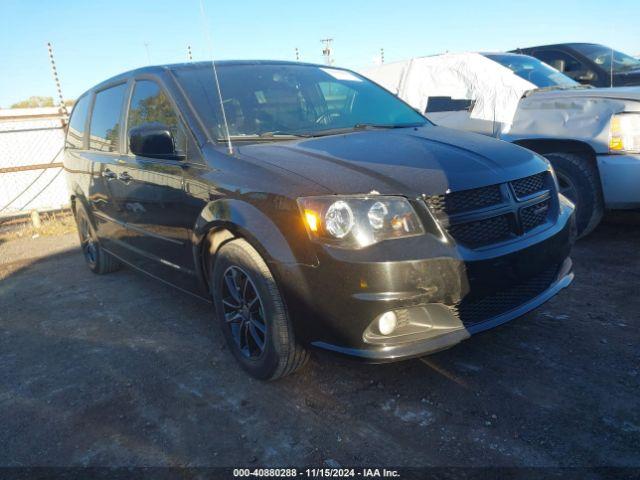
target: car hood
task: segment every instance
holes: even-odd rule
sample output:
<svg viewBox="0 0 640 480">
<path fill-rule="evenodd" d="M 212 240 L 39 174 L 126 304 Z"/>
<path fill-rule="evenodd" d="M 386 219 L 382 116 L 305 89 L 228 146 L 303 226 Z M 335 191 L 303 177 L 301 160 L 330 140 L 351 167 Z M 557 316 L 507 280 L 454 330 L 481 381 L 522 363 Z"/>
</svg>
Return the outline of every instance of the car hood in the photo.
<svg viewBox="0 0 640 480">
<path fill-rule="evenodd" d="M 409 196 L 430 195 L 490 185 L 534 174 L 548 168 L 544 159 L 523 148 L 485 136 L 433 126 L 387 130 L 373 130 L 305 139 L 297 141 L 247 145 L 240 147 L 238 153 L 262 162 L 266 162 L 302 176 L 335 194 L 352 194 L 376 191 L 382 194 L 401 194 Z"/>
<path fill-rule="evenodd" d="M 552 90 L 548 91 L 542 90 L 534 90 L 531 94 L 538 98 L 551 98 L 555 99 L 562 98 L 604 98 L 620 100 L 625 100 L 640 101 L 640 87 L 631 86 L 629 87 L 602 88 L 583 88 L 560 90 Z"/>
</svg>

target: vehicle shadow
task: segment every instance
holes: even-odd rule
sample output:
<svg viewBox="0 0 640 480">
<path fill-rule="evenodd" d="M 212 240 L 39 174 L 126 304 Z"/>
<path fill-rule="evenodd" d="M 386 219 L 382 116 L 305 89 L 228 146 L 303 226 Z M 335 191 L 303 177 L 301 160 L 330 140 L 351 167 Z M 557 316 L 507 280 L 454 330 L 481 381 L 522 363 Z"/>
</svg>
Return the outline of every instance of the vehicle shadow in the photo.
<svg viewBox="0 0 640 480">
<path fill-rule="evenodd" d="M 484 466 L 538 466 L 639 465 L 640 459 L 635 445 L 640 444 L 640 414 L 638 410 L 640 301 L 635 293 L 640 280 L 640 215 L 635 213 L 619 218 L 608 218 L 593 234 L 577 243 L 573 255 L 576 273 L 575 284 L 530 315 L 474 337 L 449 350 L 422 358 L 393 364 L 369 365 L 317 353 L 300 373 L 272 383 L 253 381 L 236 366 L 212 317 L 209 305 L 127 269 L 103 277 L 88 272 L 77 248 L 16 267 L 0 282 L 0 404 L 0 445 L 0 465 L 188 465 L 192 466 L 307 465 Z"/>
</svg>

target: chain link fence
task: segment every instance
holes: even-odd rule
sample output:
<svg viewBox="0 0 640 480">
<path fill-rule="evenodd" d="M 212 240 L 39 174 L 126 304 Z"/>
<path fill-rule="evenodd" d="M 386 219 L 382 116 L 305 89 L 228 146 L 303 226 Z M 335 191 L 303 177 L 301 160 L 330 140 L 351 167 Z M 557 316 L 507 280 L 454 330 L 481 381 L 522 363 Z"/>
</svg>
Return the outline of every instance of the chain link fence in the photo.
<svg viewBox="0 0 640 480">
<path fill-rule="evenodd" d="M 61 163 L 64 144 L 66 117 L 55 108 L 38 108 L 34 109 L 20 109 L 0 111 L 0 218 L 34 210 L 43 211 L 60 209 L 68 206 L 68 196 L 66 182 Z"/>
</svg>

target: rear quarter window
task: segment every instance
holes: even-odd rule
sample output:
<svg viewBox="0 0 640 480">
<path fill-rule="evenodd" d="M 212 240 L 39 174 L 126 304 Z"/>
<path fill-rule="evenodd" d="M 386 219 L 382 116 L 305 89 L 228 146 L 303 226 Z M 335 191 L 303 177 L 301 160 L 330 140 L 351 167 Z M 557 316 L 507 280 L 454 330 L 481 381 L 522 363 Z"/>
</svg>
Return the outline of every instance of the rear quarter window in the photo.
<svg viewBox="0 0 640 480">
<path fill-rule="evenodd" d="M 72 149 L 84 149 L 84 141 L 85 127 L 90 104 L 91 96 L 88 94 L 77 101 L 73 110 L 68 129 L 65 146 Z"/>
<path fill-rule="evenodd" d="M 108 152 L 117 152 L 119 148 L 121 126 L 120 122 L 124 96 L 126 89 L 125 83 L 101 91 L 96 94 L 91 120 L 90 130 L 89 149 L 94 150 Z"/>
</svg>

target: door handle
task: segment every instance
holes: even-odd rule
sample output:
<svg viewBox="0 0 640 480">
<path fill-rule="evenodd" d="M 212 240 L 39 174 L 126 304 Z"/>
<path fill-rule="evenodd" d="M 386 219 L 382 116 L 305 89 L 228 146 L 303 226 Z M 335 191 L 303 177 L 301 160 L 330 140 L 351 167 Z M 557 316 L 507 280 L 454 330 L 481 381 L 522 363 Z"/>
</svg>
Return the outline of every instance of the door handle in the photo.
<svg viewBox="0 0 640 480">
<path fill-rule="evenodd" d="M 114 179 L 117 177 L 116 173 L 107 168 L 102 173 L 102 177 L 107 179 L 109 180 Z"/>
<path fill-rule="evenodd" d="M 120 174 L 118 178 L 120 178 L 118 179 L 126 183 L 130 182 L 132 179 L 132 177 L 126 171 L 121 173 Z"/>
</svg>

